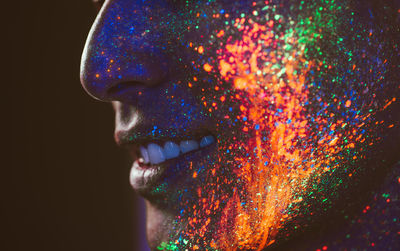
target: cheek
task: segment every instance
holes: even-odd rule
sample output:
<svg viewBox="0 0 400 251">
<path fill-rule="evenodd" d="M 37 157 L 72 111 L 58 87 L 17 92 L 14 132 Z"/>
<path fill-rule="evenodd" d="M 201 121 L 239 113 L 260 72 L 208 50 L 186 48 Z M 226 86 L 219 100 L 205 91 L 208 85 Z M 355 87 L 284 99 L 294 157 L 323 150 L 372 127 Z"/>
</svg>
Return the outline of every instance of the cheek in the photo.
<svg viewBox="0 0 400 251">
<path fill-rule="evenodd" d="M 189 86 L 197 90 L 199 101 L 207 112 L 215 119 L 217 128 L 221 128 L 220 132 L 229 138 L 231 145 L 238 139 L 238 145 L 249 144 L 246 148 L 250 153 L 255 146 L 279 159 L 280 165 L 290 169 L 319 170 L 323 172 L 347 165 L 356 165 L 360 159 L 366 159 L 373 151 L 375 145 L 379 145 L 393 125 L 393 120 L 377 120 L 385 114 L 384 110 L 396 101 L 396 97 L 390 94 L 390 89 L 396 89 L 396 85 L 385 80 L 392 59 L 381 54 L 383 47 L 388 47 L 393 41 L 380 35 L 378 29 L 371 28 L 373 23 L 361 16 L 355 16 L 353 12 L 345 10 L 347 6 L 340 6 L 336 4 L 306 5 L 298 3 L 287 6 L 275 6 L 268 3 L 249 3 L 250 8 L 232 8 L 230 12 L 225 9 L 213 7 L 213 13 L 207 13 L 207 25 L 199 25 L 205 32 L 189 41 L 190 47 L 196 57 L 192 62 L 195 76 Z M 253 153 L 258 156 L 265 156 L 264 152 Z"/>
<path fill-rule="evenodd" d="M 192 43 L 192 47 L 198 57 L 192 64 L 197 79 L 204 81 L 195 87 L 207 94 L 198 96 L 205 109 L 216 121 L 216 126 L 221 136 L 220 148 L 221 158 L 217 167 L 227 168 L 236 175 L 236 180 L 229 185 L 237 185 L 243 189 L 232 196 L 232 207 L 249 218 L 237 220 L 237 238 L 243 237 L 257 218 L 260 229 L 268 229 L 280 224 L 278 218 L 287 220 L 297 215 L 300 205 L 312 204 L 309 199 L 317 200 L 321 208 L 331 206 L 338 194 L 330 195 L 332 190 L 338 191 L 341 184 L 359 183 L 355 173 L 371 172 L 375 169 L 365 163 L 384 157 L 379 149 L 395 132 L 391 129 L 399 124 L 390 117 L 399 92 L 395 83 L 385 79 L 395 58 L 387 54 L 393 41 L 380 35 L 380 30 L 374 27 L 370 21 L 336 4 L 306 5 L 276 6 L 256 3 L 252 11 L 244 11 L 220 14 L 214 13 L 204 36 Z M 316 196 L 308 199 L 305 195 L 316 189 Z M 245 203 L 247 207 L 241 207 L 239 202 Z M 321 180 L 327 181 L 324 185 Z"/>
</svg>

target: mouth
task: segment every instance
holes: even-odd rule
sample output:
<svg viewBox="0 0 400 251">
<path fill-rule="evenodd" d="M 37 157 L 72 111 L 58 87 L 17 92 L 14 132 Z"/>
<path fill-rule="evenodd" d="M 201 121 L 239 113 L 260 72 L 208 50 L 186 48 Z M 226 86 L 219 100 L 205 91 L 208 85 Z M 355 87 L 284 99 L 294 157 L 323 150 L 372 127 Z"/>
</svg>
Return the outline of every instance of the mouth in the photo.
<svg viewBox="0 0 400 251">
<path fill-rule="evenodd" d="M 216 139 L 214 135 L 207 131 L 197 133 L 180 137 L 166 137 L 162 138 L 158 137 L 138 139 L 132 144 L 126 145 L 133 160 L 133 163 L 130 174 L 130 182 L 134 190 L 142 194 L 147 192 L 156 185 L 162 175 L 167 169 L 186 168 L 189 166 L 191 161 L 197 161 L 208 155 L 212 151 L 215 149 Z M 173 170 L 178 172 L 179 170 Z"/>
<path fill-rule="evenodd" d="M 152 164 L 150 165 L 160 164 L 168 160 L 178 158 L 183 154 L 187 154 L 194 151 L 197 151 L 210 145 L 215 143 L 215 138 L 211 135 L 207 135 L 202 137 L 198 140 L 194 139 L 186 139 L 178 141 L 174 140 L 170 140 L 159 143 L 154 141 L 144 145 L 139 145 L 139 151 L 137 151 L 137 148 L 131 150 L 135 151 L 132 155 L 136 157 L 139 164 L 145 165 Z M 138 158 L 135 156 L 140 156 Z"/>
</svg>

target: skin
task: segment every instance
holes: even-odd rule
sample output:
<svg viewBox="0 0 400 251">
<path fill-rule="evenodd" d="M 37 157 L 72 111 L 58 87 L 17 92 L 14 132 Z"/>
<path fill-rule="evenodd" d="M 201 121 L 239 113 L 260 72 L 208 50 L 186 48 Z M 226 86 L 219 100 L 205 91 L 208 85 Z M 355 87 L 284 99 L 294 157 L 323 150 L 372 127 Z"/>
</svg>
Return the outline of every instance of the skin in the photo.
<svg viewBox="0 0 400 251">
<path fill-rule="evenodd" d="M 115 137 L 117 144 L 127 148 L 134 160 L 130 180 L 133 187 L 146 200 L 147 216 L 147 235 L 149 246 L 153 249 L 160 247 L 230 249 L 256 249 L 278 246 L 303 230 L 293 226 L 318 224 L 327 212 L 331 214 L 342 210 L 353 194 L 371 188 L 397 159 L 399 132 L 399 89 L 394 73 L 398 38 L 388 30 L 380 29 L 376 19 L 370 19 L 367 10 L 357 12 L 353 2 L 306 4 L 302 6 L 296 1 L 282 1 L 280 5 L 258 1 L 150 1 L 112 0 L 104 3 L 89 34 L 82 57 L 81 82 L 86 91 L 96 99 L 112 103 L 116 114 Z M 139 163 L 138 147 L 153 142 L 164 142 L 168 140 L 195 139 L 212 134 L 218 142 L 206 148 L 157 165 L 144 165 Z M 313 17 L 312 25 L 302 24 L 309 16 Z M 277 67 L 265 66 L 269 62 L 276 63 Z M 250 64 L 253 55 L 257 60 Z M 242 26 L 251 27 L 243 31 Z"/>
</svg>

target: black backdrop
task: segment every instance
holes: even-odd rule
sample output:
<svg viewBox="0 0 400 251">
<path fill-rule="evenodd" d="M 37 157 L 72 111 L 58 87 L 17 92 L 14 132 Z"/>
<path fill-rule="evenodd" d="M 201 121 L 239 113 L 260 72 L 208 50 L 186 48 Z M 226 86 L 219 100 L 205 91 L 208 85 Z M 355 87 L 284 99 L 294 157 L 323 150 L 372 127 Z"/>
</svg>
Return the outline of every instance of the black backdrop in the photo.
<svg viewBox="0 0 400 251">
<path fill-rule="evenodd" d="M 1 70 L 2 74 L 0 94 L 2 105 L 0 140 L 2 148 L 0 162 L 1 169 L 0 182 L 1 188 L 0 207 L 2 218 L 0 226 L 4 233 L 0 234 L 0 251 L 37 251 L 123 251 L 142 250 L 143 234 L 139 227 L 143 222 L 143 215 L 138 213 L 138 198 L 129 186 L 129 162 L 126 154 L 115 146 L 113 139 L 113 113 L 110 105 L 91 99 L 80 86 L 79 79 L 80 57 L 88 31 L 95 17 L 95 11 L 90 0 L 33 0 L 17 1 L 10 0 L 1 2 L 1 25 L 0 34 L 3 44 L 0 48 Z"/>
<path fill-rule="evenodd" d="M 137 212 L 138 199 L 129 186 L 129 163 L 126 154 L 115 146 L 113 139 L 114 118 L 111 105 L 91 99 L 80 86 L 79 77 L 80 57 L 88 31 L 95 17 L 95 11 L 90 0 L 38 0 L 36 1 L 10 1 L 2 3 L 2 39 L 5 43 L 2 47 L 3 74 L 2 85 L 2 125 L 6 127 L 2 131 L 2 193 L 1 208 L 4 212 L 1 227 L 5 233 L 1 238 L 0 250 L 37 250 L 46 251 L 97 250 L 139 250 L 138 224 L 141 218 Z"/>
</svg>

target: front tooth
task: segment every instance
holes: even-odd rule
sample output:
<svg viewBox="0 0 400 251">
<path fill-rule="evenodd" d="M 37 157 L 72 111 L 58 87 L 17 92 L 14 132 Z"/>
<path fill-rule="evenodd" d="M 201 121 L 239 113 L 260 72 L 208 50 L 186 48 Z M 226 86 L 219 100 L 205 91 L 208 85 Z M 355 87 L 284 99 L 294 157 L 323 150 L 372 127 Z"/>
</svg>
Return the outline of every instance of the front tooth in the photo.
<svg viewBox="0 0 400 251">
<path fill-rule="evenodd" d="M 174 158 L 179 156 L 180 150 L 179 146 L 173 142 L 169 141 L 165 143 L 164 148 L 165 158 L 168 159 Z"/>
<path fill-rule="evenodd" d="M 147 148 L 149 156 L 150 162 L 153 164 L 157 164 L 162 162 L 165 161 L 165 155 L 162 148 L 159 145 L 152 143 L 150 144 L 149 144 Z"/>
<path fill-rule="evenodd" d="M 183 153 L 189 152 L 190 151 L 195 150 L 199 148 L 199 146 L 197 142 L 193 140 L 187 140 L 185 141 L 181 141 L 180 144 L 180 149 L 182 152 Z"/>
<path fill-rule="evenodd" d="M 149 155 L 147 149 L 145 147 L 141 146 L 140 149 L 141 154 L 144 160 L 144 164 L 145 164 L 149 163 L 150 159 L 149 161 Z"/>
<path fill-rule="evenodd" d="M 214 137 L 210 135 L 208 136 L 206 136 L 201 139 L 200 143 L 200 147 L 204 147 L 213 143 L 214 143 Z"/>
</svg>

